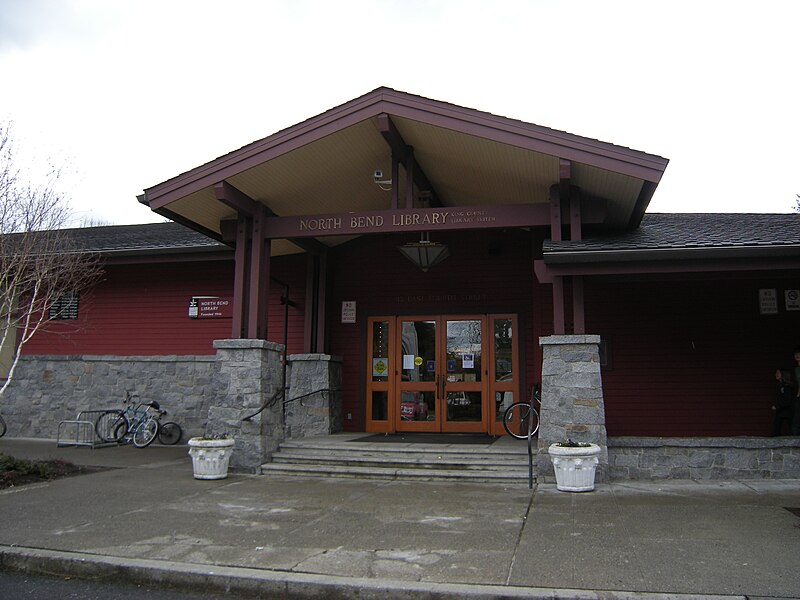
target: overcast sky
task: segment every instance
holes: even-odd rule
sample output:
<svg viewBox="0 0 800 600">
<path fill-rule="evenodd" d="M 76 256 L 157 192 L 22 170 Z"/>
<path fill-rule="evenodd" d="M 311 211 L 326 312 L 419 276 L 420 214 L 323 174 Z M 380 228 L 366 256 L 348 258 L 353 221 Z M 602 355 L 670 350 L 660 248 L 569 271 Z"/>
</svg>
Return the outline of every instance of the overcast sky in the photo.
<svg viewBox="0 0 800 600">
<path fill-rule="evenodd" d="M 666 157 L 671 161 L 650 205 L 650 212 L 790 212 L 800 191 L 800 2 L 767 0 L 571 1 L 386 0 L 338 1 L 284 0 L 0 0 L 0 121 L 10 121 L 24 161 L 38 164 L 47 157 L 66 169 L 63 184 L 78 218 L 120 224 L 162 220 L 135 200 L 143 189 L 382 86 L 558 129 Z"/>
</svg>

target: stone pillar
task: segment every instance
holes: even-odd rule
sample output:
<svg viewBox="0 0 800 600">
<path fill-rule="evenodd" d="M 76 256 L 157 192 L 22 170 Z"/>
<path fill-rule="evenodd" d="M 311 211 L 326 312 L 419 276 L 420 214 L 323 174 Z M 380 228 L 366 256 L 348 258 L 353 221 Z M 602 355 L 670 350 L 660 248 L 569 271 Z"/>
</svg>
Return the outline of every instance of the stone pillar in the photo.
<svg viewBox="0 0 800 600">
<path fill-rule="evenodd" d="M 230 464 L 231 468 L 254 473 L 260 472 L 261 465 L 271 459 L 272 454 L 283 440 L 283 397 L 277 397 L 271 405 L 249 420 L 242 420 L 257 411 L 280 390 L 282 383 L 281 355 L 284 349 L 283 345 L 259 339 L 226 339 L 215 341 L 217 368 L 215 374 L 215 394 L 209 404 L 208 417 L 208 433 L 227 433 L 233 436 L 236 442 Z"/>
<path fill-rule="evenodd" d="M 297 438 L 327 435 L 342 431 L 341 392 L 341 376 L 342 358 L 323 354 L 296 354 L 288 356 L 288 362 L 290 366 L 289 385 L 285 414 L 287 438 Z"/>
<path fill-rule="evenodd" d="M 542 403 L 538 436 L 537 479 L 544 482 L 554 482 L 554 473 L 551 460 L 547 451 L 550 444 L 569 439 L 578 442 L 592 442 L 602 447 L 596 477 L 599 482 L 604 480 L 608 463 L 607 437 L 599 354 L 600 337 L 596 335 L 556 335 L 539 338 L 543 351 L 542 380 Z"/>
</svg>

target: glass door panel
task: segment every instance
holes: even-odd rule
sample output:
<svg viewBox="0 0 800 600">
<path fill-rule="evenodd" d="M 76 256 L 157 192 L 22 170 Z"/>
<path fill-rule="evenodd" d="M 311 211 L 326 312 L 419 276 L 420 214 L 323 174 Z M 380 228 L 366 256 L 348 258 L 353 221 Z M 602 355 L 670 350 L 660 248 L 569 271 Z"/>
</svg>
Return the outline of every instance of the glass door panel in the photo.
<svg viewBox="0 0 800 600">
<path fill-rule="evenodd" d="M 394 354 L 393 341 L 395 321 L 393 317 L 376 317 L 368 319 L 368 329 L 367 376 L 366 380 L 367 390 L 367 400 L 365 426 L 366 431 L 375 432 L 388 432 L 392 430 L 391 412 L 391 403 L 394 384 L 394 374 L 392 367 Z"/>
<path fill-rule="evenodd" d="M 439 425 L 439 356 L 438 323 L 437 318 L 413 317 L 399 319 L 398 333 L 400 350 L 395 360 L 400 376 L 398 382 L 399 401 L 396 406 L 396 422 L 398 431 L 438 431 Z"/>
<path fill-rule="evenodd" d="M 488 432 L 497 435 L 503 434 L 502 415 L 507 405 L 519 398 L 519 368 L 517 354 L 517 324 L 515 315 L 460 315 L 451 317 L 441 316 L 371 317 L 368 321 L 366 381 L 366 431 Z"/>
<path fill-rule="evenodd" d="M 444 318 L 444 352 L 445 372 L 442 376 L 442 399 L 446 406 L 445 418 L 442 427 L 442 431 L 451 431 L 472 432 L 485 431 L 485 412 L 484 401 L 485 397 L 483 347 L 485 318 L 481 317 Z"/>
</svg>

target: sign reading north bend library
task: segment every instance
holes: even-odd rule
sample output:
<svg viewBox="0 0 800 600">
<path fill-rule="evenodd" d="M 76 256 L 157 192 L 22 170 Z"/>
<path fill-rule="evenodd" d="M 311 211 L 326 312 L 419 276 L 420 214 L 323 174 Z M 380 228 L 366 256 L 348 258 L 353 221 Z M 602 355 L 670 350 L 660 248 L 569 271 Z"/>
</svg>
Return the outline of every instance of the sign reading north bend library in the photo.
<svg viewBox="0 0 800 600">
<path fill-rule="evenodd" d="M 291 238 L 379 233 L 515 227 L 549 224 L 549 204 L 494 205 L 475 207 L 450 207 L 390 210 L 287 217 L 271 217 L 266 220 L 265 233 L 268 238 Z"/>
<path fill-rule="evenodd" d="M 196 319 L 232 318 L 233 314 L 232 300 L 228 298 L 209 296 L 195 296 L 190 299 L 189 308 L 189 317 Z"/>
</svg>

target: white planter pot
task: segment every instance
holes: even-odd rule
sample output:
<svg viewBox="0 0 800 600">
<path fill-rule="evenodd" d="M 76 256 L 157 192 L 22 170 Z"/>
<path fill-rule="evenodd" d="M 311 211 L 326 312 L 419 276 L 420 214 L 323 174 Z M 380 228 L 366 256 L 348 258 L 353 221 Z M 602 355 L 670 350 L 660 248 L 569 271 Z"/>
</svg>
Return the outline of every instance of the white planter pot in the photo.
<svg viewBox="0 0 800 600">
<path fill-rule="evenodd" d="M 594 490 L 594 484 L 596 468 L 599 461 L 598 456 L 601 450 L 597 444 L 590 444 L 585 447 L 567 447 L 551 444 L 548 451 L 551 458 L 555 471 L 557 490 L 575 492 L 590 491 Z"/>
<path fill-rule="evenodd" d="M 207 440 L 200 438 L 192 438 L 187 442 L 190 447 L 189 453 L 192 458 L 194 478 L 199 479 L 222 479 L 228 477 L 228 467 L 234 444 L 234 439 Z"/>
</svg>

